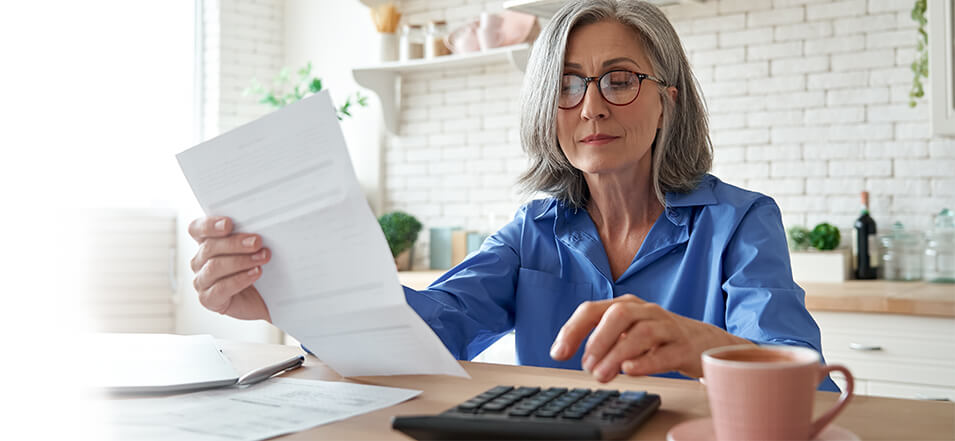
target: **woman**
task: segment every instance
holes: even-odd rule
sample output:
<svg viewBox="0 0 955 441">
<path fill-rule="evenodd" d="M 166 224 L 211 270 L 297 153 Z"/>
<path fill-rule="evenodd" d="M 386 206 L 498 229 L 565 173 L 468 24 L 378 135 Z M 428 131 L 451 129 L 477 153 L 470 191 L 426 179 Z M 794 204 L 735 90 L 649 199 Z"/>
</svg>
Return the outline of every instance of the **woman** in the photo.
<svg viewBox="0 0 955 441">
<path fill-rule="evenodd" d="M 595 0 L 571 2 L 557 13 L 536 41 L 523 85 L 521 132 L 523 145 L 533 164 L 520 180 L 529 191 L 544 191 L 552 196 L 523 206 L 512 221 L 487 240 L 479 251 L 445 274 L 424 292 L 405 288 L 406 299 L 458 359 L 471 359 L 509 330 L 515 329 L 520 364 L 585 369 L 603 383 L 620 374 L 701 377 L 700 355 L 705 349 L 732 344 L 786 344 L 821 349 L 818 328 L 805 308 L 803 291 L 793 282 L 779 209 L 771 198 L 725 184 L 709 174 L 711 148 L 702 101 L 677 34 L 659 9 L 640 1 Z M 194 221 L 189 230 L 202 245 L 193 263 L 200 300 L 209 309 L 240 318 L 269 320 L 267 308 L 253 285 L 270 256 L 257 235 L 231 233 L 231 220 L 211 217 Z M 820 388 L 838 390 L 828 378 Z"/>
</svg>

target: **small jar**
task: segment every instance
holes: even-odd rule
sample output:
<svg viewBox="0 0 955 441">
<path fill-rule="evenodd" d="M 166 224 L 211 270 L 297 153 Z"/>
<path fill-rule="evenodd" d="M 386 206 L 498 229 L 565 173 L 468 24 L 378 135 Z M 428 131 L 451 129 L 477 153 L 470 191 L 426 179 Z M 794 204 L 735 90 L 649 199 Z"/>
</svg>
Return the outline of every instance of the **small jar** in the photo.
<svg viewBox="0 0 955 441">
<path fill-rule="evenodd" d="M 405 61 L 424 58 L 424 31 L 422 25 L 412 24 L 407 24 L 402 29 L 400 44 L 400 60 Z"/>
<path fill-rule="evenodd" d="M 940 283 L 955 283 L 955 213 L 945 208 L 935 219 L 934 228 L 927 236 L 924 254 L 924 279 L 929 282 Z"/>
<path fill-rule="evenodd" d="M 880 266 L 881 278 L 888 280 L 911 281 L 920 280 L 922 276 L 922 236 L 920 232 L 914 231 L 906 231 L 900 222 L 896 222 L 892 227 L 892 233 L 880 236 L 882 261 Z"/>
<path fill-rule="evenodd" d="M 429 23 L 425 40 L 425 58 L 433 58 L 450 54 L 450 51 L 444 41 L 447 34 L 447 25 L 446 21 L 440 20 L 436 20 Z"/>
</svg>

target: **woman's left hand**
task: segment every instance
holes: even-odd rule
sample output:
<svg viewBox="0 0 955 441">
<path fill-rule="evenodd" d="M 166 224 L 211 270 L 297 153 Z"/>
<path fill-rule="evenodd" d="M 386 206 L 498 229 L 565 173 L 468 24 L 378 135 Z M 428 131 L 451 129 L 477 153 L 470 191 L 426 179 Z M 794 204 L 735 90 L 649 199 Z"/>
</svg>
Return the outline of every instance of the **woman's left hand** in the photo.
<svg viewBox="0 0 955 441">
<path fill-rule="evenodd" d="M 571 357 L 589 333 L 594 330 L 586 344 L 582 360 L 583 369 L 591 373 L 599 382 L 609 382 L 621 372 L 634 376 L 674 371 L 678 371 L 684 375 L 697 378 L 702 376 L 701 355 L 705 350 L 716 347 L 737 344 L 753 344 L 749 341 L 732 335 L 721 328 L 672 313 L 653 303 L 647 302 L 631 294 L 612 299 L 582 303 L 560 330 L 551 349 L 551 356 L 556 360 L 565 360 Z"/>
</svg>

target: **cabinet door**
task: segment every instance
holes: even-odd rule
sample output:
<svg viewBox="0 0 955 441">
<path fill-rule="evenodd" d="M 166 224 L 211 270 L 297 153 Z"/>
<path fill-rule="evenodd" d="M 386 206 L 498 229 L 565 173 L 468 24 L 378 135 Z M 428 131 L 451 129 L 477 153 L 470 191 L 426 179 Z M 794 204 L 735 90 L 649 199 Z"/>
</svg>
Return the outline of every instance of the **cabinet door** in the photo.
<svg viewBox="0 0 955 441">
<path fill-rule="evenodd" d="M 884 314 L 813 312 L 821 331 L 823 351 L 828 363 L 846 365 L 858 380 L 869 380 L 868 392 L 873 393 L 872 383 L 879 381 L 895 384 L 902 388 L 909 384 L 955 388 L 955 319 Z"/>
<path fill-rule="evenodd" d="M 878 381 L 869 381 L 867 387 L 867 395 L 898 398 L 928 400 L 951 401 L 955 401 L 955 388 L 936 386 L 929 386 L 917 384 L 908 384 Z"/>
</svg>

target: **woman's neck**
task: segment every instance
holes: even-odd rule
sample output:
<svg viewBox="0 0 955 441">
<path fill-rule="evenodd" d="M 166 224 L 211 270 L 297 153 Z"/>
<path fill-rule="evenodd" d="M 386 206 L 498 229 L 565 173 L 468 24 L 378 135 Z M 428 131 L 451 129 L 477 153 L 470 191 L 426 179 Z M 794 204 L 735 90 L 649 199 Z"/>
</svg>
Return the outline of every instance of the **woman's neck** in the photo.
<svg viewBox="0 0 955 441">
<path fill-rule="evenodd" d="M 645 231 L 652 225 L 663 211 L 663 206 L 657 198 L 652 184 L 650 169 L 646 166 L 647 170 L 636 170 L 630 173 L 601 174 L 585 175 L 590 195 L 587 209 L 598 230 L 613 237 L 625 236 L 635 231 Z"/>
</svg>

